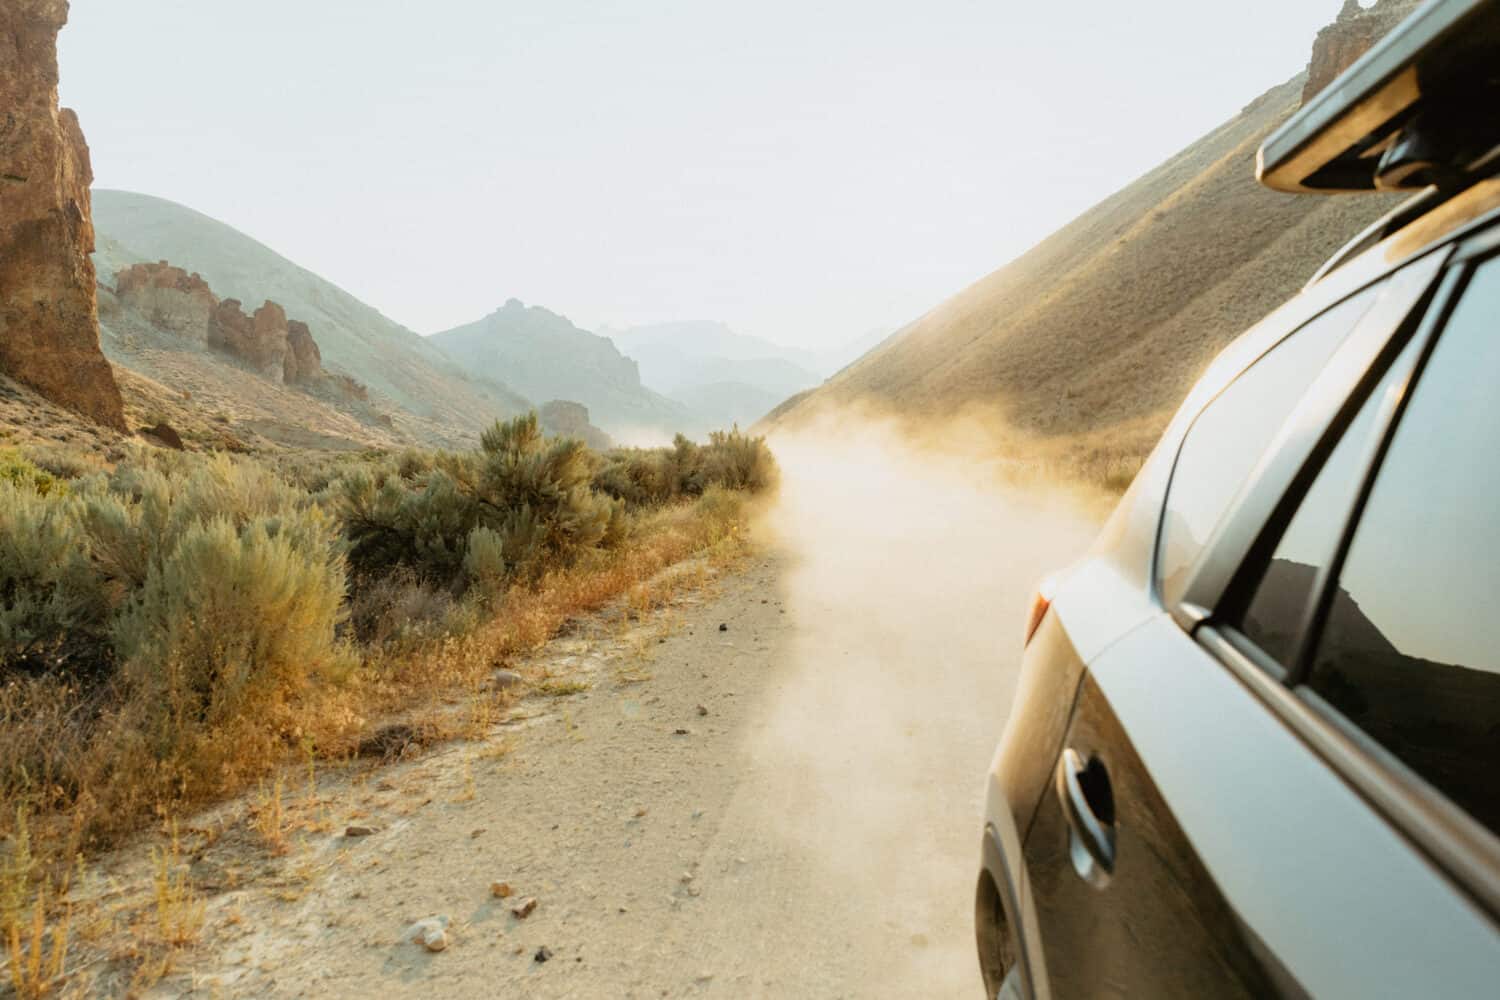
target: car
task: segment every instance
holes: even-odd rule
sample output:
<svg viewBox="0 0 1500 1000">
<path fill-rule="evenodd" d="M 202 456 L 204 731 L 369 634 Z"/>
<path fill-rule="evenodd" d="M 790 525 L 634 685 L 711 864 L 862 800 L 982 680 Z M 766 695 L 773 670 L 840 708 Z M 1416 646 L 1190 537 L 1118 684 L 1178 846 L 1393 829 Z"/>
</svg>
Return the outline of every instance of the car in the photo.
<svg viewBox="0 0 1500 1000">
<path fill-rule="evenodd" d="M 1298 295 L 1227 347 L 1193 389 L 1084 558 L 1040 587 L 1027 622 L 1018 692 L 988 779 L 974 927 L 989 997 L 1471 997 L 1500 995 L 1500 0 L 1434 0 L 1416 11 L 1264 142 L 1257 171 L 1263 185 L 1312 197 L 1359 197 L 1362 190 L 1416 193 L 1330 260 Z"/>
</svg>

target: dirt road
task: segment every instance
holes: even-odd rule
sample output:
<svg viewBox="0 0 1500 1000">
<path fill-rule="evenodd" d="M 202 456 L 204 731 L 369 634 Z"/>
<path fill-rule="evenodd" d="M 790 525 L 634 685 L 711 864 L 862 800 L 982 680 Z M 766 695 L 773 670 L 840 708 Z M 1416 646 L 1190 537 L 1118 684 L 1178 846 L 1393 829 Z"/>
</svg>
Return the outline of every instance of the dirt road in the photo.
<svg viewBox="0 0 1500 1000">
<path fill-rule="evenodd" d="M 998 491 L 960 465 L 914 459 L 883 441 L 829 446 L 792 440 L 776 442 L 787 480 L 763 530 L 764 556 L 630 631 L 595 625 L 549 646 L 539 667 L 586 690 L 557 683 L 520 703 L 521 721 L 495 728 L 492 736 L 370 775 L 327 800 L 335 830 L 303 848 L 297 883 L 278 892 L 251 885 L 215 897 L 193 967 L 158 984 L 160 995 L 428 997 L 971 997 L 980 990 L 970 927 L 983 775 L 1008 709 L 1024 605 L 1037 574 L 1076 553 L 1090 535 L 1088 521 L 1055 496 L 1028 499 Z M 431 915 L 446 918 L 446 949 L 436 954 L 402 938 L 409 924 Z M 377 828 L 368 837 L 341 836 L 349 821 Z M 539 902 L 524 920 L 510 910 L 526 896 Z M 495 880 L 515 888 L 509 900 L 491 896 Z"/>
</svg>

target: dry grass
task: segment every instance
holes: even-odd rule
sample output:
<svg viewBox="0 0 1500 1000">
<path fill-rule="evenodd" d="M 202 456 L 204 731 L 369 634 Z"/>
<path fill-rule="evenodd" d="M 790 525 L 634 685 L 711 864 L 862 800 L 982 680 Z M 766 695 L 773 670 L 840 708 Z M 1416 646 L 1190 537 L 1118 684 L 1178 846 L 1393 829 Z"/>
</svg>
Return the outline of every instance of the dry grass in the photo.
<svg viewBox="0 0 1500 1000">
<path fill-rule="evenodd" d="M 166 845 L 153 850 L 153 870 L 154 926 L 159 943 L 170 949 L 183 948 L 196 942 L 203 928 L 206 905 L 193 889 L 187 865 L 183 861 L 177 827 L 173 821 Z"/>
<path fill-rule="evenodd" d="M 16 996 L 25 1000 L 48 996 L 59 986 L 65 971 L 71 925 L 71 911 L 65 907 L 59 916 L 51 914 L 45 885 L 38 887 L 28 920 L 17 913 L 14 919 L 7 919 L 4 927 L 5 949 L 9 964 L 9 979 Z"/>
</svg>

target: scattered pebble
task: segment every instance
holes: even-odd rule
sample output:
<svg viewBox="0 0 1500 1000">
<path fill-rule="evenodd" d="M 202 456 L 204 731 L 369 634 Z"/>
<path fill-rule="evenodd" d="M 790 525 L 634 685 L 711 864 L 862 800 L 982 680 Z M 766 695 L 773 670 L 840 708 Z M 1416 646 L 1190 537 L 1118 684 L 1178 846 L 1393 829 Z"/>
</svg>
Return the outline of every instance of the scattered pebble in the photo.
<svg viewBox="0 0 1500 1000">
<path fill-rule="evenodd" d="M 511 913 L 519 919 L 524 919 L 530 916 L 534 912 L 538 905 L 538 900 L 534 897 L 525 897 L 511 907 Z"/>
<path fill-rule="evenodd" d="M 346 827 L 344 834 L 345 838 L 356 838 L 369 836 L 376 832 L 376 828 L 370 826 L 360 825 L 351 825 Z"/>
<path fill-rule="evenodd" d="M 635 818 L 642 818 L 646 816 L 649 811 L 647 807 L 638 807 L 634 814 Z"/>
<path fill-rule="evenodd" d="M 536 964 L 545 963 L 553 957 L 553 953 L 547 946 L 541 946 L 536 952 L 533 957 Z"/>
<path fill-rule="evenodd" d="M 720 623 L 718 630 L 721 632 L 728 632 L 728 627 L 727 623 Z"/>
<path fill-rule="evenodd" d="M 425 918 L 414 923 L 408 928 L 404 936 L 404 940 L 420 943 L 430 952 L 440 952 L 447 948 L 446 928 L 450 922 L 448 917 L 439 915 Z"/>
<path fill-rule="evenodd" d="M 690 731 L 685 728 L 678 728 L 674 730 L 673 735 L 682 736 L 689 735 Z"/>
<path fill-rule="evenodd" d="M 490 890 L 493 897 L 503 899 L 508 898 L 513 895 L 514 891 L 512 887 L 508 882 L 500 881 L 491 882 Z"/>
<path fill-rule="evenodd" d="M 471 832 L 470 837 L 473 839 L 477 838 L 487 832 L 487 828 L 477 828 Z"/>
</svg>

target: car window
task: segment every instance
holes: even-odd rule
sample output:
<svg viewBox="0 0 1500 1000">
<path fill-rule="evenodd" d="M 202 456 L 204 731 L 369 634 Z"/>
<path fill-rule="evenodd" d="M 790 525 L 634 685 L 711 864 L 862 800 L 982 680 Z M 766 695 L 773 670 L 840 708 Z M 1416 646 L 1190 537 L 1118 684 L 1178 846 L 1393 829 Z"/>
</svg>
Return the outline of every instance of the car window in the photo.
<svg viewBox="0 0 1500 1000">
<path fill-rule="evenodd" d="M 1500 383 L 1500 259 L 1478 269 L 1441 335 L 1397 426 L 1349 548 L 1307 682 L 1314 691 L 1403 762 L 1492 829 L 1500 832 L 1500 618 L 1495 603 L 1500 593 L 1500 425 L 1493 406 L 1495 386 Z"/>
<path fill-rule="evenodd" d="M 1180 600 L 1189 572 L 1215 526 L 1274 435 L 1338 346 L 1373 304 L 1378 289 L 1371 288 L 1338 305 L 1299 329 L 1263 356 L 1204 408 L 1189 430 L 1182 445 L 1170 481 L 1158 553 L 1158 579 L 1168 605 Z"/>
<path fill-rule="evenodd" d="M 1378 419 L 1390 392 L 1397 391 L 1419 346 L 1414 339 L 1374 391 L 1369 394 L 1302 499 L 1255 588 L 1239 626 L 1241 632 L 1279 664 L 1290 669 L 1320 571 L 1332 559 L 1362 481 L 1363 466 L 1369 455 Z"/>
</svg>

